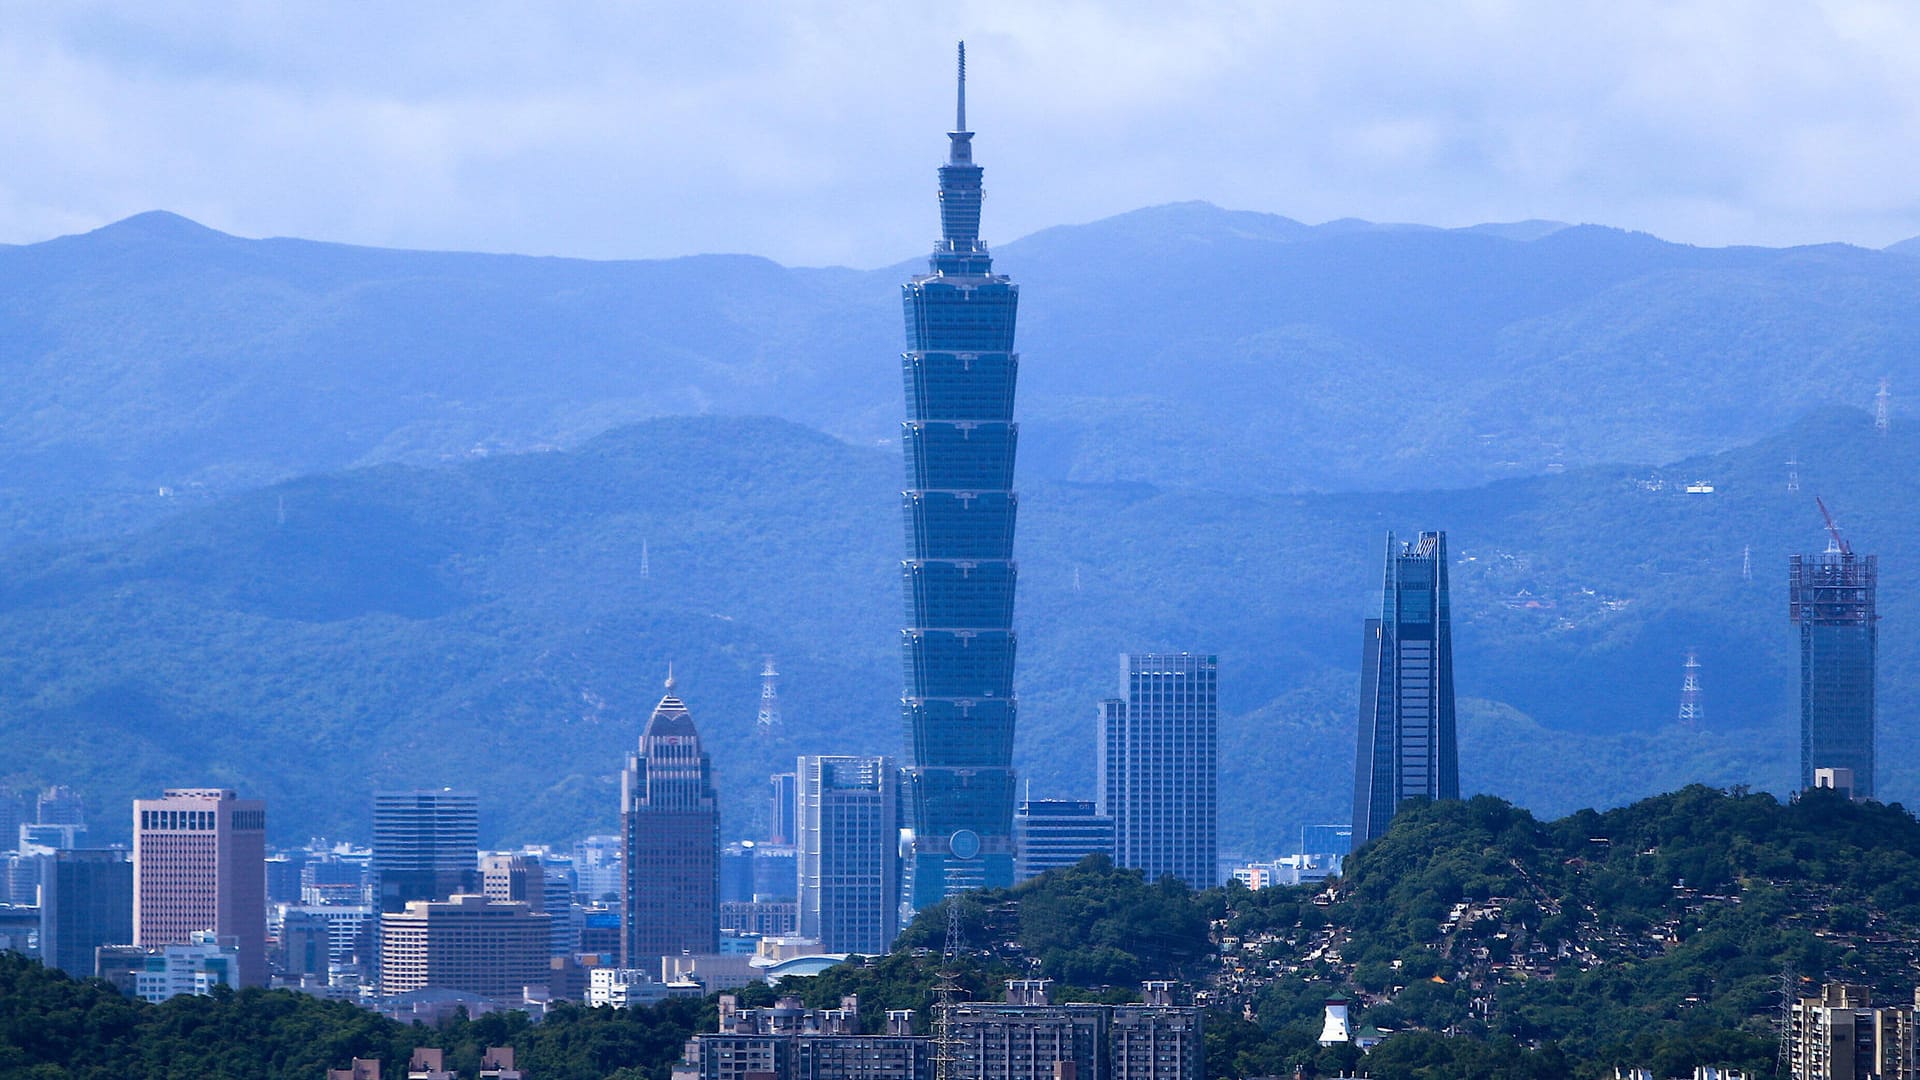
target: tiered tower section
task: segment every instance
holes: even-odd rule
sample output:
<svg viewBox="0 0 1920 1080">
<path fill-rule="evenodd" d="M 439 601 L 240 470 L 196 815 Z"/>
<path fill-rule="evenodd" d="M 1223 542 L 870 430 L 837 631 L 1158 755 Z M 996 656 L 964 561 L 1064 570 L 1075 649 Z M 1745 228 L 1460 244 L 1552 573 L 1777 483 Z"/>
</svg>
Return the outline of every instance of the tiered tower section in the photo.
<svg viewBox="0 0 1920 1080">
<path fill-rule="evenodd" d="M 907 486 L 903 498 L 909 557 L 903 564 L 909 624 L 903 632 L 906 684 L 903 706 L 909 737 L 908 797 L 914 838 L 906 885 L 908 903 L 916 910 L 964 889 L 1012 885 L 1014 855 L 1012 837 L 1015 637 L 1011 625 L 1016 573 L 1012 552 L 1017 500 L 1012 488 L 1017 430 L 1012 418 L 1018 359 L 1013 349 L 1018 291 L 1006 277 L 994 274 L 980 231 L 982 169 L 973 162 L 965 115 L 965 45 L 961 45 L 956 129 L 950 133 L 950 158 L 938 171 L 942 235 L 928 272 L 902 286 L 908 349 L 902 356 L 908 416 L 902 430 Z"/>
</svg>

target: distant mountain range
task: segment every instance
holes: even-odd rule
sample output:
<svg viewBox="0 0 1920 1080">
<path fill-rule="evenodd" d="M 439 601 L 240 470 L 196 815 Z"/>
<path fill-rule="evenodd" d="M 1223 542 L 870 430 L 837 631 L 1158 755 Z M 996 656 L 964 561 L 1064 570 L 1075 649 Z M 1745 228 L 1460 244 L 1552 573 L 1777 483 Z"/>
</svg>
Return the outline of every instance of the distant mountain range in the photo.
<svg viewBox="0 0 1920 1080">
<path fill-rule="evenodd" d="M 1022 282 L 1022 473 L 1030 479 L 1276 493 L 1464 486 L 1604 461 L 1665 461 L 1751 442 L 1821 404 L 1867 405 L 1883 376 L 1898 395 L 1920 382 L 1920 260 L 1850 247 L 1697 249 L 1607 228 L 1528 222 L 1450 230 L 1341 221 L 1318 226 L 1188 202 L 1041 232 L 1001 247 L 996 265 Z M 698 413 L 775 415 L 862 444 L 893 440 L 899 414 L 897 286 L 918 262 L 872 271 L 785 268 L 748 255 L 623 262 L 373 250 L 297 240 L 239 240 L 166 213 L 148 213 L 87 234 L 0 250 L 0 478 L 1 543 L 123 530 L 232 492 L 299 475 L 390 461 L 433 463 L 552 446 L 566 447 L 639 418 Z"/>
<path fill-rule="evenodd" d="M 299 479 L 219 500 L 124 535 L 25 547 L 0 555 L 0 782 L 72 782 L 88 796 L 108 837 L 131 796 L 177 783 L 226 783 L 268 796 L 277 839 L 366 834 L 372 788 L 452 785 L 480 790 L 491 840 L 555 839 L 614 828 L 616 774 L 672 664 L 734 808 L 728 835 L 754 836 L 767 774 L 802 752 L 899 752 L 899 459 L 893 448 L 855 446 L 781 420 L 694 416 L 627 425 L 565 451 L 489 456 L 439 468 L 392 464 Z M 1298 825 L 1347 815 L 1361 619 L 1376 609 L 1385 530 L 1447 529 L 1452 553 L 1465 784 L 1549 814 L 1621 802 L 1692 781 L 1784 788 L 1795 769 L 1796 661 L 1782 583 L 1787 554 L 1823 546 L 1811 493 L 1824 493 L 1859 549 L 1883 555 L 1882 792 L 1901 800 L 1920 794 L 1916 696 L 1920 507 L 1905 497 L 1920 466 L 1920 434 L 1901 424 L 1878 436 L 1866 412 L 1828 409 L 1754 445 L 1661 468 L 1599 466 L 1463 489 L 1322 496 L 1028 478 L 1019 531 L 1022 714 L 1017 763 L 1038 795 L 1089 795 L 1096 702 L 1115 691 L 1121 650 L 1188 649 L 1221 655 L 1224 842 L 1251 855 L 1286 849 Z M 753 735 L 761 661 L 771 653 L 783 672 L 784 729 L 768 740 Z M 1700 652 L 1708 719 L 1694 730 L 1673 724 L 1687 649 Z M 1784 461 L 1797 457 L 1803 491 L 1786 492 Z"/>
</svg>

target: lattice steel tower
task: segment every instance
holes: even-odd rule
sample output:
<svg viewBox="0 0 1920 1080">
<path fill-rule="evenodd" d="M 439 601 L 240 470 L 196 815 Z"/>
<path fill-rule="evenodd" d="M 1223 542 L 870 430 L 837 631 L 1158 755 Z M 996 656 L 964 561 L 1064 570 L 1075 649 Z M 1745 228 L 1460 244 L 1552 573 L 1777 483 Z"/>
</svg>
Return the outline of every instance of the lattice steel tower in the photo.
<svg viewBox="0 0 1920 1080">
<path fill-rule="evenodd" d="M 902 286 L 908 347 L 902 359 L 908 414 L 902 428 L 907 486 L 903 496 L 909 553 L 903 565 L 909 623 L 903 632 L 906 685 L 902 706 L 909 735 L 907 789 L 914 840 L 905 883 L 907 901 L 917 910 L 961 889 L 1012 885 L 1014 779 L 1011 753 L 1015 721 L 1013 605 L 1016 569 L 1011 555 L 1017 502 L 1012 487 L 1017 429 L 1012 417 L 1018 359 L 1013 349 L 1018 287 L 993 271 L 979 232 L 982 168 L 973 162 L 965 115 L 965 44 L 959 51 L 958 103 L 948 162 L 938 169 L 942 237 L 930 260 L 930 270 Z"/>
<path fill-rule="evenodd" d="M 1704 714 L 1700 698 L 1699 663 L 1696 650 L 1689 649 L 1684 667 L 1684 673 L 1678 717 L 1680 723 L 1688 727 L 1696 726 L 1703 718 Z"/>
<path fill-rule="evenodd" d="M 773 657 L 768 655 L 763 666 L 760 705 L 756 719 L 756 732 L 762 736 L 767 736 L 780 726 L 780 711 L 777 693 L 777 682 L 779 675 L 775 667 Z"/>
</svg>

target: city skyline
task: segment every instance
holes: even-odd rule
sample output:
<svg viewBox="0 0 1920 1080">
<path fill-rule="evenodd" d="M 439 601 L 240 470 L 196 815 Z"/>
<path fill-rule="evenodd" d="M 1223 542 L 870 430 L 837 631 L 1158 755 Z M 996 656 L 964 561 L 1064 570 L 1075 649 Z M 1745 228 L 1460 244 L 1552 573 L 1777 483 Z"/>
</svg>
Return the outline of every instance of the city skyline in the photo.
<svg viewBox="0 0 1920 1080">
<path fill-rule="evenodd" d="M 1920 966 L 1920 819 L 1892 798 L 1913 782 L 1897 631 L 1920 559 L 1898 546 L 1920 448 L 1882 375 L 1871 414 L 1829 409 L 1737 454 L 1723 446 L 1653 471 L 1571 453 L 1577 434 L 1607 448 L 1687 445 L 1643 406 L 1697 397 L 1703 424 L 1755 414 L 1737 379 L 1784 355 L 1810 386 L 1835 349 L 1877 334 L 1899 343 L 1920 254 L 1713 252 L 1547 222 L 1456 233 L 1339 223 L 1325 229 L 1189 206 L 1046 240 L 1018 264 L 1034 308 L 988 252 L 961 41 L 933 252 L 883 316 L 898 272 L 794 271 L 743 258 L 603 268 L 516 259 L 521 290 L 485 286 L 484 259 L 412 254 L 399 282 L 367 277 L 385 256 L 322 245 L 234 241 L 159 214 L 76 244 L 0 252 L 56 282 L 0 306 L 38 400 L 0 414 L 17 453 L 11 584 L 0 598 L 0 707 L 20 769 L 0 791 L 0 1060 L 40 1072 L 295 1074 L 378 1080 L 385 1060 L 424 1080 L 559 1073 L 703 1080 L 1266 1080 L 1358 1077 L 1805 1080 L 1920 1077 L 1915 1005 L 1895 1004 Z M 128 431 L 206 417 L 158 388 L 223 370 L 215 331 L 241 327 L 306 370 L 227 391 L 292 442 L 380 443 L 342 480 L 253 436 L 175 476 L 131 441 L 89 463 L 64 440 L 103 402 Z M 1743 780 L 1796 747 L 1763 696 L 1784 689 L 1789 627 L 1797 639 L 1799 780 L 1782 799 Z M 341 402 L 439 342 L 459 347 L 454 383 L 381 384 L 382 428 Z M 710 416 L 717 386 L 783 404 L 802 368 L 825 411 L 809 418 Z M 1016 326 L 1035 327 L 1021 487 L 1037 495 L 1016 550 Z M 525 349 L 545 320 L 602 382 L 572 399 Z M 905 390 L 897 439 L 829 435 L 822 416 L 900 416 L 867 394 L 875 382 Z M 1553 817 L 1507 791 L 1550 790 L 1564 771 L 1616 800 Z M 102 378 L 130 345 L 183 352 L 128 398 Z M 300 349 L 285 327 L 338 320 L 377 345 Z M 1825 498 L 1859 506 L 1885 557 L 1855 553 Z M 1785 513 L 1810 498 L 1826 520 L 1827 551 L 1808 555 Z M 139 279 L 177 318 L 149 324 L 121 292 Z M 286 403 L 319 388 L 333 426 L 302 427 Z M 1688 642 L 1678 715 L 1668 705 L 1673 641 Z M 875 753 L 874 690 L 890 699 L 889 753 Z M 249 697 L 220 668 L 224 649 L 267 689 Z M 1118 655 L 1118 681 L 1093 692 L 1082 668 Z M 480 401 L 495 373 L 519 395 L 500 413 Z M 1014 611 L 1022 565 L 1050 602 Z M 1680 382 L 1634 378 L 1684 349 Z M 62 546 L 33 530 L 92 530 L 98 546 Z M 993 100 L 1011 114 L 1041 85 L 1012 84 Z M 272 753 L 247 740 L 257 718 L 281 736 Z M 162 694 L 132 673 L 154 663 L 172 676 Z M 683 691 L 672 656 L 691 659 L 700 693 Z M 382 705 L 421 701 L 408 729 Z M 309 278 L 261 274 L 299 257 Z M 131 823 L 130 851 L 97 828 Z M 1702 655 L 1717 699 L 1700 710 Z"/>
</svg>

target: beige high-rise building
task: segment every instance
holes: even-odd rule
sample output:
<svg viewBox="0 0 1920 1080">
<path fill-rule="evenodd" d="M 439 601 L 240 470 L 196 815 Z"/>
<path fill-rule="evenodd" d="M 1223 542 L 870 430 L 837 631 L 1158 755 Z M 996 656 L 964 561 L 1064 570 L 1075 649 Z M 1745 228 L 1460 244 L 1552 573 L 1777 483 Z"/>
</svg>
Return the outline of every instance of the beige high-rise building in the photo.
<svg viewBox="0 0 1920 1080">
<path fill-rule="evenodd" d="M 467 992 L 504 1002 L 520 1002 L 526 986 L 545 986 L 549 978 L 548 949 L 551 919 L 523 902 L 491 900 L 482 895 L 459 894 L 446 901 L 412 901 L 404 912 L 381 915 L 381 991 L 387 994 L 402 993 L 430 986 Z"/>
<path fill-rule="evenodd" d="M 264 986 L 267 980 L 265 858 L 265 805 L 263 800 L 238 798 L 234 791 L 221 789 L 168 789 L 161 798 L 134 801 L 134 944 L 144 946 L 192 943 L 194 933 L 208 931 L 237 944 L 240 985 Z"/>
<path fill-rule="evenodd" d="M 1789 1054 L 1792 1080 L 1914 1080 L 1914 1044 L 1915 1010 L 1912 1006 L 1873 1006 L 1867 988 L 1844 984 L 1827 984 L 1820 997 L 1800 998 L 1791 1006 Z"/>
<path fill-rule="evenodd" d="M 494 900 L 517 901 L 527 903 L 533 912 L 543 912 L 545 908 L 545 883 L 544 868 L 538 858 L 524 854 L 493 853 L 481 856 L 481 871 L 484 896 Z"/>
</svg>

